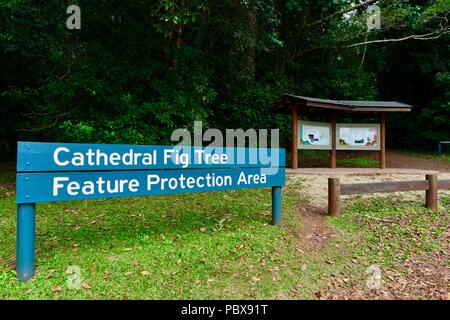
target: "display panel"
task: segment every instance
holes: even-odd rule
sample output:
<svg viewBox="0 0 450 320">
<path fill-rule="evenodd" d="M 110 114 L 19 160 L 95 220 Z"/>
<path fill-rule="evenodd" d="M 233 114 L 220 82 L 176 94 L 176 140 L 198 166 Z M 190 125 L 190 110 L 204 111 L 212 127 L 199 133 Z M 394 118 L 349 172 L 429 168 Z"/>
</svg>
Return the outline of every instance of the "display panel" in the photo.
<svg viewBox="0 0 450 320">
<path fill-rule="evenodd" d="M 338 123 L 336 127 L 337 133 L 337 141 L 336 145 L 338 150 L 380 150 L 380 124 L 360 124 Z"/>
<path fill-rule="evenodd" d="M 321 122 L 299 121 L 299 134 L 298 149 L 312 149 L 327 150 L 331 150 L 331 140 L 332 142 L 331 133 L 331 123 Z"/>
</svg>

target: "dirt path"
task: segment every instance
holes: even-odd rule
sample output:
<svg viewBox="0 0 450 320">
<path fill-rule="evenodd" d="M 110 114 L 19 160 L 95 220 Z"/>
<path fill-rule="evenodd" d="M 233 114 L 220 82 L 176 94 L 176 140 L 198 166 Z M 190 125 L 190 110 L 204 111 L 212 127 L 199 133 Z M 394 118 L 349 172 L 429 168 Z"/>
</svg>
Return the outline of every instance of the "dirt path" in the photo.
<svg viewBox="0 0 450 320">
<path fill-rule="evenodd" d="M 300 228 L 297 232 L 298 244 L 299 249 L 304 252 L 316 252 L 327 246 L 335 235 L 332 229 L 327 223 L 325 219 L 326 214 L 326 210 L 312 206 L 298 206 L 297 210 L 301 216 L 302 223 Z"/>
<path fill-rule="evenodd" d="M 416 169 L 435 170 L 442 172 L 450 173 L 450 163 L 442 160 L 432 159 L 427 158 L 423 157 L 413 156 L 407 155 L 398 151 L 392 150 L 388 150 L 387 155 L 387 168 L 406 168 L 410 169 L 412 168 Z"/>
</svg>

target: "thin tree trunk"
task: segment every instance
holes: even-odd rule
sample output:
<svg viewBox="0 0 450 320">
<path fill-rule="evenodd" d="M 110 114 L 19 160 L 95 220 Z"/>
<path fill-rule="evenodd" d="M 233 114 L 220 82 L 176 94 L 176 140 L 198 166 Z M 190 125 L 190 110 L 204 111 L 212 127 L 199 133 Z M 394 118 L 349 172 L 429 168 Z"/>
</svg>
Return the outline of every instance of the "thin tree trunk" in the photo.
<svg viewBox="0 0 450 320">
<path fill-rule="evenodd" d="M 249 4 L 248 17 L 248 24 L 250 32 L 250 35 L 247 40 L 247 46 L 245 54 L 245 62 L 246 64 L 245 69 L 249 79 L 254 80 L 256 69 L 256 50 L 255 45 L 257 34 L 256 36 L 257 28 L 257 20 L 255 12 L 255 8 L 253 3 Z"/>
</svg>

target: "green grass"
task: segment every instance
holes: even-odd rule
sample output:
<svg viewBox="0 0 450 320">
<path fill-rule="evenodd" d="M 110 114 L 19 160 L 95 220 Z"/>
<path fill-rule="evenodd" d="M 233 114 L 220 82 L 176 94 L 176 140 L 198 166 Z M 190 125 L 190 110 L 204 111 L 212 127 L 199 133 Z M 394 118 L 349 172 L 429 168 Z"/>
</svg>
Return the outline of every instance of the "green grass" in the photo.
<svg viewBox="0 0 450 320">
<path fill-rule="evenodd" d="M 270 188 L 250 190 L 104 200 L 37 204 L 37 275 L 28 283 L 18 283 L 14 272 L 15 252 L 15 222 L 16 208 L 13 192 L 3 194 L 0 200 L 0 299 L 223 299 L 278 298 L 281 294 L 311 299 L 318 286 L 317 279 L 327 268 L 320 267 L 326 255 L 321 254 L 316 257 L 305 256 L 298 251 L 294 230 L 298 227 L 298 217 L 294 210 L 299 198 L 297 192 L 287 189 L 284 193 L 284 229 L 269 225 L 271 217 Z M 69 290 L 66 285 L 69 275 L 64 273 L 72 264 L 80 268 L 84 286 L 81 290 Z M 300 268 L 307 262 L 310 271 L 306 274 Z"/>
<path fill-rule="evenodd" d="M 379 161 L 368 158 L 362 157 L 355 157 L 351 158 L 339 159 L 337 161 L 337 167 L 364 168 L 369 168 L 378 167 L 379 165 Z"/>
<path fill-rule="evenodd" d="M 329 151 L 327 150 L 309 150 L 305 149 L 299 151 L 299 155 L 300 159 L 304 158 L 307 159 L 311 159 L 317 161 L 328 161 L 329 157 Z"/>
<path fill-rule="evenodd" d="M 348 206 L 343 211 L 343 215 L 338 219 L 333 219 L 334 224 L 339 228 L 353 234 L 359 234 L 361 244 L 359 248 L 367 258 L 368 263 L 376 263 L 388 267 L 392 267 L 396 264 L 400 264 L 409 259 L 414 255 L 435 251 L 445 251 L 447 243 L 445 233 L 450 225 L 449 215 L 450 209 L 450 197 L 442 197 L 439 211 L 431 211 L 426 209 L 423 204 L 416 201 L 399 201 L 397 196 L 390 195 L 385 197 L 377 196 L 373 197 L 369 200 L 359 196 L 348 202 Z"/>
<path fill-rule="evenodd" d="M 299 162 L 301 163 L 301 167 L 328 167 L 330 154 L 328 150 L 301 150 L 299 153 Z M 341 159 L 337 159 L 337 167 L 368 168 L 379 167 L 379 162 L 380 161 L 361 156 L 352 156 L 347 158 Z M 292 155 L 288 153 L 288 157 L 287 162 L 289 166 L 291 163 Z"/>
<path fill-rule="evenodd" d="M 329 151 L 325 150 L 298 150 L 298 159 L 301 164 L 301 167 L 314 167 L 327 166 L 329 163 Z M 292 162 L 292 154 L 290 151 L 287 155 L 287 163 L 289 167 Z"/>
<path fill-rule="evenodd" d="M 379 263 L 391 268 L 415 252 L 427 252 L 442 247 L 441 235 L 448 225 L 449 197 L 441 202 L 443 210 L 435 213 L 424 210 L 420 203 L 397 201 L 393 198 L 375 198 L 370 202 L 359 200 L 346 200 L 342 217 L 326 219 L 335 231 L 334 240 L 318 252 L 304 252 L 299 249 L 297 231 L 302 222 L 296 208 L 307 203 L 301 184 L 291 181 L 283 193 L 283 228 L 269 225 L 271 218 L 271 193 L 269 188 L 193 194 L 37 204 L 37 272 L 35 277 L 27 283 L 18 283 L 15 273 L 15 245 L 16 211 L 13 174 L 8 174 L 0 188 L 0 299 L 276 299 L 287 297 L 294 299 L 316 299 L 316 293 L 324 290 L 331 278 L 345 277 L 363 284 L 366 276 L 365 270 L 370 263 Z M 66 285 L 71 276 L 65 272 L 71 265 L 80 268 L 83 285 L 80 290 L 71 290 Z M 391 219 L 394 223 L 379 223 L 376 219 Z"/>
</svg>

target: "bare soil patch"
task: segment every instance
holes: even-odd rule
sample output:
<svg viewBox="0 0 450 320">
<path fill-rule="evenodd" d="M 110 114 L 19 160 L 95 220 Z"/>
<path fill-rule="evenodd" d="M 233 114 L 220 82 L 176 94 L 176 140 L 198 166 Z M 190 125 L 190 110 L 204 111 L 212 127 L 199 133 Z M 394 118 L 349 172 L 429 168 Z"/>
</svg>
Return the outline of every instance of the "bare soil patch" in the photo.
<svg viewBox="0 0 450 320">
<path fill-rule="evenodd" d="M 302 224 L 300 228 L 296 233 L 298 240 L 299 249 L 305 252 L 311 252 L 318 251 L 327 246 L 335 235 L 332 229 L 325 220 L 326 212 L 323 208 L 319 208 L 312 206 L 298 206 L 297 210 L 302 220 Z"/>
<path fill-rule="evenodd" d="M 448 263 L 450 256 L 448 247 L 446 253 L 436 252 L 414 257 L 402 265 L 396 267 L 382 272 L 382 286 L 378 289 L 370 289 L 364 284 L 359 283 L 346 286 L 342 286 L 333 284 L 324 290 L 326 294 L 320 299 L 341 300 L 359 300 L 363 299 L 378 300 L 386 299 L 413 300 L 425 299 L 442 300 L 450 300 L 450 273 Z"/>
<path fill-rule="evenodd" d="M 387 154 L 387 168 L 406 168 L 410 169 L 413 168 L 418 169 L 433 170 L 450 173 L 450 163 L 442 160 L 425 158 L 425 157 L 412 156 L 396 151 L 390 150 Z"/>
<path fill-rule="evenodd" d="M 16 189 L 16 184 L 14 183 L 10 183 L 6 184 L 0 185 L 0 198 L 3 197 L 8 197 L 14 194 Z"/>
</svg>

